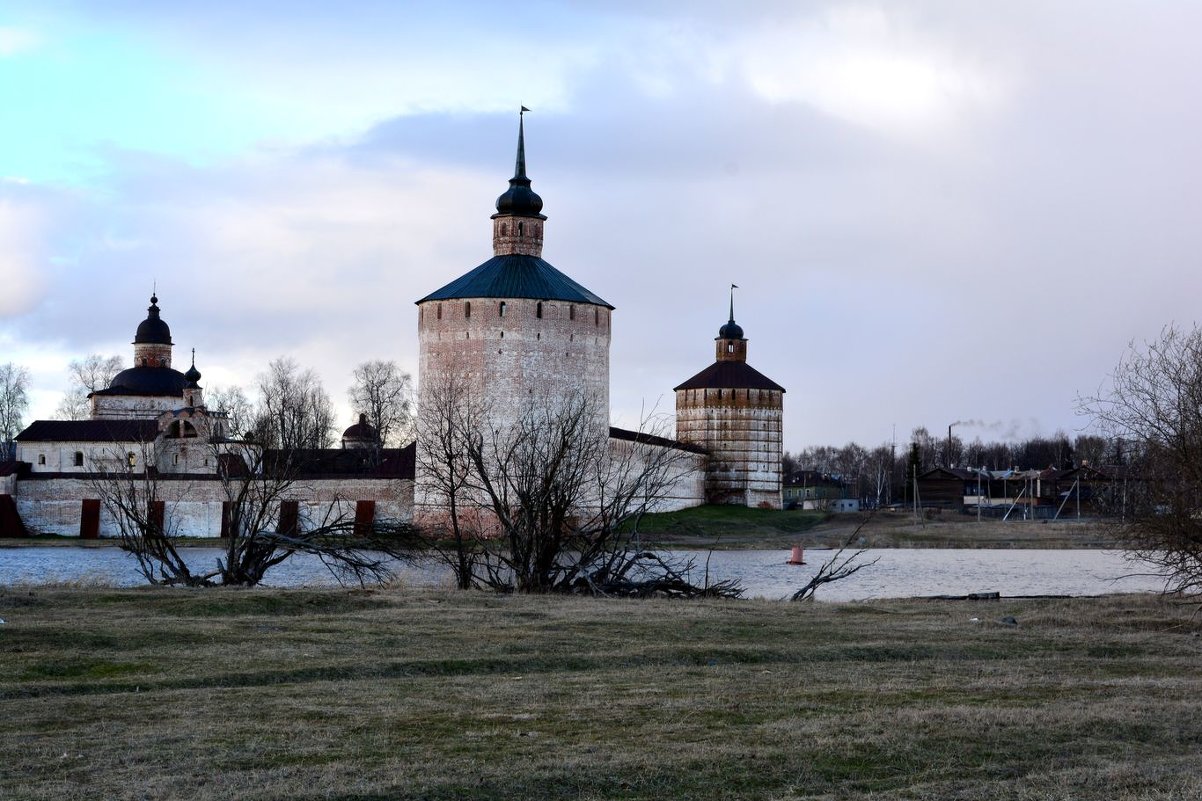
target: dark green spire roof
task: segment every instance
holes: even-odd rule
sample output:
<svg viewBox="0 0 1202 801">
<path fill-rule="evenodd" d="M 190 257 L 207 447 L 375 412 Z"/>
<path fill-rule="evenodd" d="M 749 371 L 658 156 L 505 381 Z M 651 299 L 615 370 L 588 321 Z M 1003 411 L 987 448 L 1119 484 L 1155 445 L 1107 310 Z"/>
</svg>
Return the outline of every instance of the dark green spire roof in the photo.
<svg viewBox="0 0 1202 801">
<path fill-rule="evenodd" d="M 604 306 L 610 309 L 614 307 L 573 280 L 540 257 L 518 254 L 495 256 L 466 274 L 419 300 L 419 304 L 427 301 L 475 298 L 525 298 L 543 300 L 555 300 Z"/>
</svg>

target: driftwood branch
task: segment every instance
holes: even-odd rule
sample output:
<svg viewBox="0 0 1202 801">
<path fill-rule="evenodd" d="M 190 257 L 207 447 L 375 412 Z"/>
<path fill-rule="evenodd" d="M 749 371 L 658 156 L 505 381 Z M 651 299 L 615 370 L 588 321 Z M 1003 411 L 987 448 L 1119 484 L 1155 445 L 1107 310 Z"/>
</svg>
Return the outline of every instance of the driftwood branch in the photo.
<svg viewBox="0 0 1202 801">
<path fill-rule="evenodd" d="M 813 598 L 817 589 L 825 584 L 845 579 L 878 562 L 880 557 L 867 561 L 858 561 L 866 553 L 866 549 L 860 548 L 845 556 L 846 551 L 857 539 L 861 530 L 869 523 L 875 513 L 875 509 L 859 524 L 836 553 L 822 565 L 806 584 L 791 595 L 790 601 L 801 601 Z"/>
</svg>

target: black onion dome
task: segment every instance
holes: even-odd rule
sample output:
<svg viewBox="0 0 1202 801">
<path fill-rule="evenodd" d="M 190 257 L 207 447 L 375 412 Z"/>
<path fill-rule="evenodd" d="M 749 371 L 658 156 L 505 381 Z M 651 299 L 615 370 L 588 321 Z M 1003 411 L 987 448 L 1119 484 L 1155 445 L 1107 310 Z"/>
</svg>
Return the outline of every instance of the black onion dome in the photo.
<svg viewBox="0 0 1202 801">
<path fill-rule="evenodd" d="M 172 344 L 170 329 L 167 323 L 160 318 L 160 311 L 157 305 L 157 296 L 152 295 L 147 319 L 140 323 L 136 332 L 134 344 Z"/>
<path fill-rule="evenodd" d="M 718 338 L 723 339 L 744 339 L 744 331 L 732 318 L 719 329 Z"/>
<path fill-rule="evenodd" d="M 162 367 L 136 366 L 119 372 L 113 379 L 107 389 L 92 393 L 98 395 L 170 395 L 179 396 L 188 383 L 186 376 L 173 368 Z"/>
<path fill-rule="evenodd" d="M 360 414 L 359 422 L 347 428 L 343 433 L 342 437 L 344 440 L 367 441 L 373 442 L 378 440 L 377 430 L 368 423 L 365 414 Z"/>
<path fill-rule="evenodd" d="M 509 215 L 534 217 L 545 219 L 541 213 L 543 202 L 540 196 L 531 189 L 531 181 L 526 175 L 524 144 L 524 123 L 520 117 L 518 146 L 515 167 L 515 173 L 509 182 L 509 189 L 497 198 L 496 207 L 498 215 Z"/>
<path fill-rule="evenodd" d="M 190 386 L 195 385 L 198 383 L 202 376 L 195 366 L 195 349 L 193 349 L 192 360 L 191 366 L 184 374 L 185 379 L 188 381 Z"/>
</svg>

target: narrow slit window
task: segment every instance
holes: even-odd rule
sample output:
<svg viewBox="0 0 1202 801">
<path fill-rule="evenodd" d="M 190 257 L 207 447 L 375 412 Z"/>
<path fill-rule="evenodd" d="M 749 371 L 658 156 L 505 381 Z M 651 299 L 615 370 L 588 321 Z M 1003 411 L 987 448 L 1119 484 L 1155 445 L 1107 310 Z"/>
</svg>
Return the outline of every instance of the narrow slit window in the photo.
<svg viewBox="0 0 1202 801">
<path fill-rule="evenodd" d="M 442 320 L 442 308 L 441 304 L 437 304 L 437 313 L 436 315 L 438 320 Z"/>
<path fill-rule="evenodd" d="M 576 317 L 575 313 L 575 309 L 574 305 L 569 305 L 569 320 L 574 321 Z"/>
<path fill-rule="evenodd" d="M 501 301 L 499 304 L 499 316 L 504 318 L 506 311 L 506 307 L 507 305 L 505 301 Z"/>
<path fill-rule="evenodd" d="M 543 318 L 543 306 L 542 302 L 538 302 L 536 306 L 536 316 L 539 320 Z"/>
<path fill-rule="evenodd" d="M 595 309 L 594 321 L 595 327 L 599 327 L 600 321 L 600 313 L 599 309 Z"/>
<path fill-rule="evenodd" d="M 74 465 L 77 467 L 82 467 L 84 463 L 84 457 L 82 452 L 78 451 L 74 453 Z"/>
<path fill-rule="evenodd" d="M 471 306 L 470 301 L 465 301 L 464 306 L 464 315 L 465 319 L 470 319 L 471 315 Z"/>
</svg>

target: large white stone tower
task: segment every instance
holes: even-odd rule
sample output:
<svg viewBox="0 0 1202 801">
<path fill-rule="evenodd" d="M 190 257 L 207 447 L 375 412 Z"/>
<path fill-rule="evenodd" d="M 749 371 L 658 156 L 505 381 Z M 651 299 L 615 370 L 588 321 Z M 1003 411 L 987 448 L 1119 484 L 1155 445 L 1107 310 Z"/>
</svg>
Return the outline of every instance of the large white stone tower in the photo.
<svg viewBox="0 0 1202 801">
<path fill-rule="evenodd" d="M 597 414 L 599 435 L 607 434 L 609 407 L 609 349 L 612 306 L 541 258 L 546 217 L 542 212 L 542 200 L 531 188 L 525 169 L 524 120 L 520 118 L 515 172 L 506 191 L 497 199 L 492 221 L 493 257 L 469 272 L 417 301 L 419 353 L 419 420 L 431 417 L 431 391 L 452 382 L 471 399 L 487 408 L 492 426 L 501 433 L 533 403 L 546 403 L 578 394 L 583 395 Z M 421 453 L 418 454 L 418 504 L 422 498 Z"/>
</svg>

